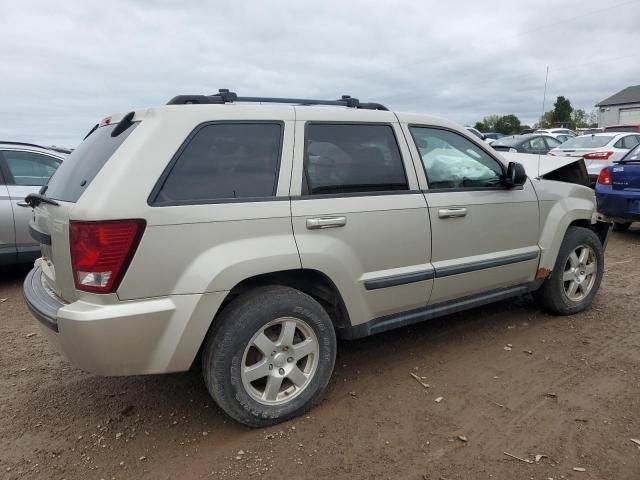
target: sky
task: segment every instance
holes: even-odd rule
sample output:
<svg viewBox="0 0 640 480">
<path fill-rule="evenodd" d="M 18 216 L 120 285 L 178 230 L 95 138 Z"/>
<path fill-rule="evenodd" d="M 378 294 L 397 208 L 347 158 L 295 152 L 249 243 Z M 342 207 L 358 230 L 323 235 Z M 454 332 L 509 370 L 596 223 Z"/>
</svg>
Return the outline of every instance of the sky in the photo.
<svg viewBox="0 0 640 480">
<path fill-rule="evenodd" d="M 93 125 L 108 114 L 163 104 L 177 94 L 209 94 L 226 87 L 241 95 L 335 99 L 346 93 L 361 100 L 380 102 L 393 110 L 427 113 L 470 125 L 490 114 L 515 114 L 526 124 L 534 124 L 541 114 L 547 65 L 549 70 L 545 110 L 550 110 L 557 95 L 568 97 L 574 107 L 591 111 L 596 103 L 630 85 L 640 85 L 640 0 L 488 1 L 294 1 L 276 0 L 223 2 L 152 0 L 64 1 L 0 0 L 0 139 L 75 147 Z"/>
</svg>

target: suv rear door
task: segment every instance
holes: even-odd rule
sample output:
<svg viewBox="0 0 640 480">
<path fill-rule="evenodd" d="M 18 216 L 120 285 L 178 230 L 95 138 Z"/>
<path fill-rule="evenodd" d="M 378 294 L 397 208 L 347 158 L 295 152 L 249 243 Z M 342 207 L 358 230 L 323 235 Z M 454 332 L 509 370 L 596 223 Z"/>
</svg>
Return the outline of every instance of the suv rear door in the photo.
<svg viewBox="0 0 640 480">
<path fill-rule="evenodd" d="M 315 269 L 328 275 L 345 298 L 352 326 L 388 315 L 425 306 L 431 291 L 433 272 L 430 263 L 430 240 L 428 212 L 424 198 L 420 193 L 407 146 L 394 114 L 390 112 L 370 112 L 358 110 L 316 109 L 296 107 L 296 135 L 291 206 L 294 233 L 303 268 Z"/>
<path fill-rule="evenodd" d="M 537 198 L 530 180 L 522 187 L 507 189 L 500 183 L 505 167 L 487 149 L 453 129 L 417 124 L 403 125 L 406 136 L 413 139 L 410 148 L 416 159 L 416 169 L 430 212 L 432 236 L 432 263 L 435 270 L 435 282 L 430 300 L 432 304 L 511 287 L 526 289 L 525 284 L 533 280 L 537 269 L 539 254 L 539 214 Z"/>
</svg>

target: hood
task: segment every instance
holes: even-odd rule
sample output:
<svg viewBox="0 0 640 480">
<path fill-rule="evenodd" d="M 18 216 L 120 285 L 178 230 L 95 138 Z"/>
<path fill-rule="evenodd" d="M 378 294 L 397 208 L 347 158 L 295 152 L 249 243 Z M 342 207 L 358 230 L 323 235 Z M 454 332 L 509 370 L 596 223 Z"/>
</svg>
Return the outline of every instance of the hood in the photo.
<svg viewBox="0 0 640 480">
<path fill-rule="evenodd" d="M 590 182 L 587 170 L 583 158 L 579 157 L 566 157 L 517 153 L 500 152 L 501 156 L 508 162 L 512 161 L 521 163 L 524 167 L 527 174 L 530 178 L 541 178 L 550 180 L 563 181 L 588 186 Z"/>
</svg>

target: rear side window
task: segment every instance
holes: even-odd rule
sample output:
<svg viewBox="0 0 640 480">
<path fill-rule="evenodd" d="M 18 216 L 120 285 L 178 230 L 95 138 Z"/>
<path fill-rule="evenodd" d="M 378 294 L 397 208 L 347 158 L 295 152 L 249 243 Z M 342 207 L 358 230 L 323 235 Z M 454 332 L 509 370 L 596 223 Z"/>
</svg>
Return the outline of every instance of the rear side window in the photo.
<svg viewBox="0 0 640 480">
<path fill-rule="evenodd" d="M 215 123 L 202 125 L 190 137 L 174 159 L 161 179 L 155 196 L 152 192 L 153 205 L 170 205 L 212 203 L 222 200 L 261 198 L 275 196 L 280 163 L 283 127 L 281 123 Z"/>
<path fill-rule="evenodd" d="M 322 194 L 351 193 L 402 190 L 408 190 L 407 179 L 398 145 L 392 127 L 388 125 L 342 124 L 311 124 L 306 125 L 306 144 L 304 162 L 304 179 L 303 194 L 317 195 Z"/>
<path fill-rule="evenodd" d="M 14 185 L 25 186 L 41 186 L 45 184 L 56 170 L 60 164 L 61 160 L 45 155 L 23 151 L 12 151 L 8 150 L 3 152 L 6 168 L 11 181 Z"/>
<path fill-rule="evenodd" d="M 76 202 L 108 160 L 140 123 L 136 121 L 127 129 L 115 137 L 110 136 L 118 124 L 114 124 L 98 128 L 85 139 L 70 155 L 50 179 L 46 193 L 48 197 L 61 201 Z"/>
</svg>

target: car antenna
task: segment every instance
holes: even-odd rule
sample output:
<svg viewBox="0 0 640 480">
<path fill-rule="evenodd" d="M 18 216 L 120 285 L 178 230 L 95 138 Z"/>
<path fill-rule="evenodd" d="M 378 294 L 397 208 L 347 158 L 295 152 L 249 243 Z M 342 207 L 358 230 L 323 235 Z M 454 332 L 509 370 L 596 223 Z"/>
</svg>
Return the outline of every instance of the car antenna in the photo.
<svg viewBox="0 0 640 480">
<path fill-rule="evenodd" d="M 543 94 L 542 108 L 540 120 L 542 121 L 544 117 L 544 113 L 546 100 L 546 97 L 548 81 L 549 66 L 547 65 L 546 69 L 545 84 Z M 537 176 L 539 179 L 540 175 L 540 155 L 538 155 L 538 174 Z"/>
</svg>

